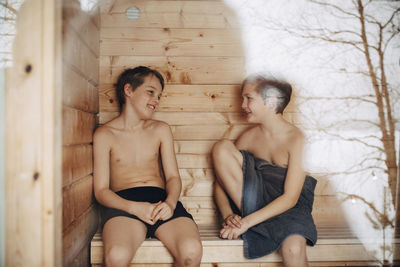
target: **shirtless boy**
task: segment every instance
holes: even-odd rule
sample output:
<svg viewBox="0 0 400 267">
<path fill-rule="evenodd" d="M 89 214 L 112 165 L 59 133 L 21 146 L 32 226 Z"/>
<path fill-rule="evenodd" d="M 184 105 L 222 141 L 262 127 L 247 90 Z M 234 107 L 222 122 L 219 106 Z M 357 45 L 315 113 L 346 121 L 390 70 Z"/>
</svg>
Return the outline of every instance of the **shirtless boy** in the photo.
<svg viewBox="0 0 400 267">
<path fill-rule="evenodd" d="M 242 235 L 245 245 L 245 256 L 249 258 L 255 258 L 263 256 L 279 249 L 282 255 L 284 266 L 307 266 L 306 249 L 306 243 L 313 245 L 316 241 L 316 230 L 311 214 L 313 196 L 316 180 L 310 176 L 306 176 L 302 166 L 302 157 L 304 141 L 304 137 L 301 131 L 282 117 L 282 113 L 290 99 L 292 87 L 287 83 L 256 76 L 249 78 L 243 82 L 241 93 L 243 98 L 242 107 L 246 114 L 247 121 L 256 124 L 241 134 L 234 144 L 228 140 L 222 140 L 214 145 L 212 153 L 217 179 L 215 186 L 215 199 L 224 221 L 220 234 L 221 238 L 235 239 Z"/>
<path fill-rule="evenodd" d="M 169 125 L 163 122 L 150 119 L 158 105 L 164 85 L 164 80 L 158 72 L 149 68 L 140 66 L 123 72 L 115 85 L 121 112 L 119 116 L 96 130 L 94 137 L 94 191 L 97 201 L 103 206 L 102 213 L 104 252 L 106 266 L 128 266 L 139 247 L 146 237 L 156 237 L 165 245 L 175 259 L 175 266 L 199 266 L 202 254 L 202 247 L 197 226 L 190 215 L 178 200 L 181 192 L 181 182 L 174 150 L 173 137 Z"/>
</svg>

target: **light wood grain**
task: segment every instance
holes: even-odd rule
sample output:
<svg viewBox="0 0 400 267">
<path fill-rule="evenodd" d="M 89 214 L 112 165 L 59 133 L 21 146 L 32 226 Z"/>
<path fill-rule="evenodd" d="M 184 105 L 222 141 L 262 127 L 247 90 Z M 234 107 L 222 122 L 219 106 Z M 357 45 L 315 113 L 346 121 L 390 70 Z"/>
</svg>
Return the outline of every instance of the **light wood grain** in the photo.
<svg viewBox="0 0 400 267">
<path fill-rule="evenodd" d="M 76 182 L 63 188 L 63 232 L 88 209 L 92 204 L 94 200 L 93 193 L 93 177 L 90 175 L 76 181 Z"/>
<path fill-rule="evenodd" d="M 63 232 L 63 266 L 73 266 L 72 264 L 76 258 L 82 251 L 84 249 L 86 249 L 92 237 L 96 231 L 98 223 L 98 213 L 97 209 L 93 206 L 91 206 L 78 218 Z"/>
<path fill-rule="evenodd" d="M 88 81 L 87 77 L 83 77 L 70 68 L 68 65 L 63 65 L 63 104 L 68 107 L 91 113 L 98 113 L 99 109 L 99 95 L 97 87 Z"/>
<path fill-rule="evenodd" d="M 126 42 L 116 41 L 102 40 L 101 47 L 101 55 L 105 56 L 109 55 L 114 56 L 201 56 L 205 55 L 210 56 L 236 56 L 243 53 L 243 47 L 239 44 L 204 44 L 188 43 L 158 42 L 140 41 L 142 42 L 134 41 L 124 41 Z"/>
<path fill-rule="evenodd" d="M 87 144 L 92 142 L 92 138 L 93 132 L 95 125 L 95 117 L 93 114 L 69 108 L 64 106 L 63 109 L 63 145 Z"/>
<path fill-rule="evenodd" d="M 102 27 L 145 27 L 168 28 L 227 28 L 240 27 L 235 15 L 223 2 L 209 1 L 150 1 L 138 0 L 134 1 L 121 0 L 117 1 L 101 1 L 101 19 Z M 136 6 L 142 12 L 138 20 L 127 20 L 125 13 L 126 8 Z"/>
<path fill-rule="evenodd" d="M 242 44 L 240 33 L 240 29 L 221 29 L 199 28 L 192 29 L 166 28 L 147 28 L 125 27 L 114 27 L 110 28 L 102 27 L 100 33 L 100 37 L 102 41 L 136 42 L 163 42 L 167 44 L 185 43 L 202 44 Z M 102 55 L 106 55 L 103 52 Z"/>
<path fill-rule="evenodd" d="M 219 140 L 223 138 L 234 140 L 245 130 L 251 125 L 192 125 L 187 126 L 170 126 L 175 140 Z"/>
<path fill-rule="evenodd" d="M 80 39 L 97 58 L 100 54 L 99 49 L 100 36 L 99 32 L 100 30 L 93 16 L 96 16 L 96 10 L 92 10 L 93 14 L 89 14 L 82 10 L 81 3 L 76 0 L 71 0 L 69 1 L 63 1 L 63 32 L 65 33 L 70 31 L 74 32 L 78 35 Z"/>
<path fill-rule="evenodd" d="M 313 217 L 316 224 L 330 225 L 337 226 L 349 225 L 349 222 L 345 215 L 344 210 L 346 203 L 342 203 L 341 199 L 336 196 L 322 195 L 316 195 L 314 200 L 313 213 Z M 197 223 L 203 225 L 215 225 L 219 220 L 219 214 L 217 210 L 212 196 L 198 196 L 187 194 L 187 196 L 182 196 L 181 201 L 194 217 Z"/>
<path fill-rule="evenodd" d="M 178 85 L 167 84 L 164 90 L 157 111 L 176 111 L 217 112 L 241 112 L 242 99 L 240 95 L 239 85 Z M 110 84 L 101 85 L 99 91 L 99 99 L 101 111 L 109 111 L 114 112 L 119 111 L 119 107 L 114 87 Z"/>
<path fill-rule="evenodd" d="M 5 214 L 4 218 L 5 228 L 5 257 L 4 261 L 6 266 L 61 266 L 61 200 L 61 90 L 61 50 L 61 11 L 58 7 L 56 1 L 49 1 L 31 0 L 23 3 L 18 12 L 16 27 L 17 34 L 13 42 L 13 58 L 12 67 L 6 72 L 5 143 Z"/>
<path fill-rule="evenodd" d="M 88 144 L 68 146 L 63 146 L 63 186 L 69 185 L 70 183 L 74 182 L 78 179 L 87 176 L 93 172 L 92 149 L 92 145 Z"/>
<path fill-rule="evenodd" d="M 63 58 L 64 64 L 66 64 L 72 68 L 83 77 L 87 77 L 88 80 L 96 86 L 99 82 L 99 74 L 98 69 L 99 61 L 98 57 L 85 43 L 80 37 L 76 31 L 70 30 L 64 32 L 63 41 L 64 45 L 63 54 Z"/>
<path fill-rule="evenodd" d="M 88 257 L 87 249 L 91 238 L 97 227 L 98 215 L 93 205 L 93 179 L 92 144 L 91 146 L 93 131 L 96 124 L 96 114 L 99 110 L 98 90 L 99 78 L 99 55 L 100 51 L 99 8 L 95 8 L 89 12 L 85 12 L 81 6 L 81 1 L 73 0 L 63 0 L 63 87 L 63 145 L 63 235 L 62 239 L 63 243 L 63 266 L 85 266 L 84 257 Z"/>
<path fill-rule="evenodd" d="M 167 83 L 182 84 L 240 84 L 244 77 L 244 58 L 240 57 L 165 57 L 131 56 L 100 56 L 100 83 L 105 84 L 111 84 L 115 83 L 120 73 L 127 68 L 140 65 L 144 65 L 157 70 L 162 73 Z"/>
<path fill-rule="evenodd" d="M 280 255 L 276 252 L 249 262 L 243 255 L 243 240 L 222 240 L 217 237 L 218 232 L 216 229 L 199 227 L 202 238 L 203 250 L 202 264 L 211 263 L 226 264 L 231 263 L 235 266 L 260 266 L 258 265 L 247 265 L 258 263 L 278 263 L 282 261 Z M 354 261 L 355 262 L 373 263 L 377 264 L 373 254 L 368 252 L 360 241 L 350 233 L 341 239 L 329 238 L 321 238 L 321 242 L 314 247 L 307 247 L 308 262 L 313 263 L 325 262 L 324 266 L 331 266 L 326 263 L 331 261 L 333 266 L 334 262 L 350 264 Z M 160 241 L 152 239 L 144 242 L 133 259 L 132 263 L 164 264 L 173 262 L 172 258 Z M 102 243 L 99 234 L 96 234 L 91 246 L 91 262 L 99 265 L 102 261 Z M 325 232 L 331 232 L 336 230 L 334 228 L 326 227 L 321 227 L 317 230 L 324 236 Z M 338 228 L 339 234 L 343 232 L 341 228 Z M 244 263 L 244 265 L 239 265 L 239 263 Z M 153 255 L 157 255 L 156 259 Z"/>
</svg>

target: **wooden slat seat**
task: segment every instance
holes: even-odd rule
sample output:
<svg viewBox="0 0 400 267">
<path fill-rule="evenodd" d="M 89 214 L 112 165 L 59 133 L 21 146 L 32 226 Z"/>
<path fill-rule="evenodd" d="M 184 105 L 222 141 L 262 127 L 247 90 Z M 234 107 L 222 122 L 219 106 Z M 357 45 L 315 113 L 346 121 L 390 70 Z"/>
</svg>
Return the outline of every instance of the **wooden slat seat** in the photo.
<svg viewBox="0 0 400 267">
<path fill-rule="evenodd" d="M 307 255 L 311 266 L 368 266 L 379 265 L 379 263 L 372 254 L 367 252 L 363 244 L 352 232 L 348 227 L 344 227 L 325 225 L 318 225 L 318 241 L 316 247 L 307 247 Z M 243 254 L 243 240 L 226 240 L 218 238 L 218 230 L 215 226 L 199 225 L 199 229 L 203 246 L 202 266 L 265 266 L 259 264 L 268 263 L 268 266 L 281 266 L 281 256 L 276 252 L 261 258 L 253 260 L 246 259 Z M 156 239 L 146 239 L 133 258 L 130 266 L 154 266 L 172 266 L 173 259 L 168 251 L 160 241 Z M 102 266 L 103 262 L 103 245 L 100 231 L 94 237 L 91 243 L 91 262 L 92 266 Z"/>
</svg>

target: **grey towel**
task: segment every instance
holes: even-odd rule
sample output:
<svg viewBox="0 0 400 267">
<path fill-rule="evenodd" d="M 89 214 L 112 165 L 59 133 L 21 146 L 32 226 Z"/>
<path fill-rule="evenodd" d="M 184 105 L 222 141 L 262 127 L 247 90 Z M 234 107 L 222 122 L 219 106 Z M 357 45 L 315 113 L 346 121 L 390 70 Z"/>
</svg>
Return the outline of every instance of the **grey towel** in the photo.
<svg viewBox="0 0 400 267">
<path fill-rule="evenodd" d="M 307 245 L 313 246 L 317 240 L 317 231 L 311 214 L 314 197 L 314 191 L 317 181 L 312 176 L 306 176 L 305 182 L 303 186 L 301 194 L 297 203 L 294 207 L 280 215 L 276 216 L 250 228 L 247 232 L 242 235 L 244 242 L 244 253 L 246 258 L 252 259 L 264 256 L 280 248 L 284 239 L 291 235 L 297 234 L 305 237 L 307 241 Z M 243 178 L 242 217 L 246 216 L 262 208 L 282 194 L 283 192 L 287 169 L 272 164 L 262 159 L 257 158 L 247 151 L 241 151 L 243 158 Z"/>
</svg>

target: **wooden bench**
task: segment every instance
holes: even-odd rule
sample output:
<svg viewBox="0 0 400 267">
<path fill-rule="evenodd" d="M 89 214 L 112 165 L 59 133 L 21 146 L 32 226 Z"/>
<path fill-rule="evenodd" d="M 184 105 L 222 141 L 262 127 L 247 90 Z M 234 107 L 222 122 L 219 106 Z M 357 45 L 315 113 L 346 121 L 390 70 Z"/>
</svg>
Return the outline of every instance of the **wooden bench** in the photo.
<svg viewBox="0 0 400 267">
<path fill-rule="evenodd" d="M 318 241 L 315 247 L 307 247 L 307 253 L 310 266 L 377 266 L 381 264 L 371 254 L 367 252 L 363 244 L 352 232 L 348 227 L 343 227 L 324 225 L 318 225 Z M 243 240 L 226 240 L 218 238 L 218 228 L 204 225 L 199 225 L 199 229 L 203 246 L 202 266 L 218 267 L 231 266 L 282 266 L 280 255 L 276 252 L 261 258 L 253 260 L 246 259 L 243 254 Z M 147 239 L 138 250 L 135 256 L 132 260 L 130 266 L 172 266 L 173 259 L 167 250 L 159 240 L 155 239 Z M 97 232 L 91 243 L 91 263 L 93 267 L 103 266 L 103 245 L 100 231 Z"/>
</svg>

